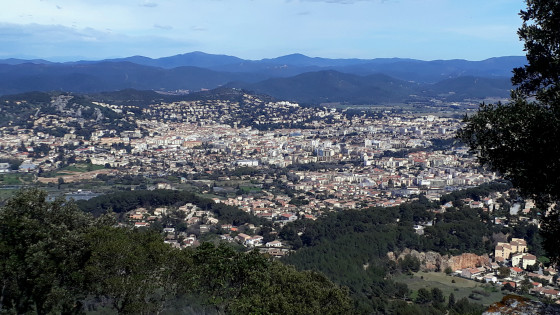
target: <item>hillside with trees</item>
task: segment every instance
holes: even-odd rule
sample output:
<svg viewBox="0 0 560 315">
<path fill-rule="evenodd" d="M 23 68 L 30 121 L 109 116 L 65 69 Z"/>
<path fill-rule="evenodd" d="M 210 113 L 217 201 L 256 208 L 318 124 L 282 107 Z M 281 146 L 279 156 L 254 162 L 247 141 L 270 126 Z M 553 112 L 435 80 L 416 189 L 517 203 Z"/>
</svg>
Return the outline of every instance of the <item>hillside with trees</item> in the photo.
<svg viewBox="0 0 560 315">
<path fill-rule="evenodd" d="M 95 218 L 79 210 L 75 204 L 60 200 L 45 202 L 46 192 L 32 189 L 20 192 L 0 210 L 0 275 L 2 282 L 0 309 L 1 313 L 74 314 L 102 310 L 126 314 L 150 314 L 165 311 L 173 313 L 226 313 L 309 314 L 314 313 L 337 314 L 350 312 L 350 301 L 346 291 L 333 284 L 325 276 L 311 271 L 301 272 L 255 252 L 240 253 L 224 245 L 217 246 L 207 243 L 194 250 L 177 250 L 164 243 L 161 235 L 152 231 L 116 227 L 112 216 L 106 215 Z"/>
</svg>

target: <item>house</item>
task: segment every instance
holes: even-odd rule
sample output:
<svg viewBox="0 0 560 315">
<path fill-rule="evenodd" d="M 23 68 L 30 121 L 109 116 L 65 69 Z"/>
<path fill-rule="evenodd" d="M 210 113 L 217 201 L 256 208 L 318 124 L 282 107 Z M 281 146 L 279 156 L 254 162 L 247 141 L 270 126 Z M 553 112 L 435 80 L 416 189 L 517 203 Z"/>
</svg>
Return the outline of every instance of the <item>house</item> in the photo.
<svg viewBox="0 0 560 315">
<path fill-rule="evenodd" d="M 510 254 L 523 253 L 527 251 L 527 245 L 525 239 L 513 238 L 509 243 L 498 242 L 495 248 L 494 257 L 496 258 L 500 257 L 504 259 L 510 259 Z M 515 266 L 519 264 L 519 262 L 516 264 L 512 264 Z"/>
<path fill-rule="evenodd" d="M 223 224 L 222 226 L 221 224 L 221 229 L 223 229 L 225 231 L 230 231 L 233 227 L 233 225 L 229 224 Z"/>
<path fill-rule="evenodd" d="M 423 235 L 424 233 L 424 226 L 420 225 L 414 225 L 414 227 L 415 233 L 419 235 Z"/>
<path fill-rule="evenodd" d="M 273 218 L 273 213 L 259 213 L 255 216 L 262 218 L 264 218 L 268 220 L 272 220 Z"/>
<path fill-rule="evenodd" d="M 497 277 L 494 275 L 491 274 L 484 276 L 484 279 L 486 283 L 496 283 L 497 281 Z"/>
<path fill-rule="evenodd" d="M 267 248 L 265 252 L 266 253 L 272 256 L 277 258 L 282 257 L 288 253 L 289 251 L 285 249 L 277 248 Z"/>
<path fill-rule="evenodd" d="M 507 259 L 509 259 L 512 252 L 511 244 L 500 242 L 496 245 L 495 250 L 495 258 L 499 258 L 498 257 L 504 260 Z"/>
<path fill-rule="evenodd" d="M 511 258 L 512 266 L 519 266 L 521 263 L 522 259 L 524 255 L 523 253 L 518 253 L 511 256 Z"/>
<path fill-rule="evenodd" d="M 537 261 L 537 257 L 531 254 L 524 254 L 522 257 L 522 263 L 523 269 L 527 269 L 528 266 L 534 266 Z"/>
<path fill-rule="evenodd" d="M 135 213 L 131 214 L 129 214 L 129 219 L 132 220 L 142 220 L 144 218 L 143 214 Z"/>
<path fill-rule="evenodd" d="M 8 163 L 0 163 L 0 173 L 9 173 L 10 171 L 10 164 Z"/>
<path fill-rule="evenodd" d="M 314 216 L 310 214 L 306 214 L 303 216 L 307 219 L 314 220 L 316 220 L 316 216 L 315 218 Z"/>
<path fill-rule="evenodd" d="M 214 225 L 219 223 L 219 220 L 215 218 L 211 217 L 207 217 L 206 222 L 206 223 L 210 225 Z"/>
<path fill-rule="evenodd" d="M 222 234 L 224 235 L 220 235 L 220 239 L 230 242 L 232 242 L 234 239 L 228 234 Z"/>
<path fill-rule="evenodd" d="M 279 220 L 284 221 L 290 221 L 288 222 L 294 221 L 298 219 L 297 215 L 292 214 L 288 213 L 284 213 L 279 216 Z"/>
<path fill-rule="evenodd" d="M 210 226 L 208 225 L 202 225 L 202 223 L 199 227 L 200 233 L 206 233 L 210 231 Z"/>
<path fill-rule="evenodd" d="M 512 276 L 516 276 L 520 275 L 523 271 L 521 268 L 517 267 L 511 267 L 510 270 L 510 275 Z"/>
<path fill-rule="evenodd" d="M 248 238 L 250 239 L 245 240 L 244 244 L 248 246 L 261 246 L 262 244 L 263 236 L 257 235 L 255 236 Z"/>
<path fill-rule="evenodd" d="M 248 235 L 243 233 L 239 233 L 235 238 L 235 240 L 244 244 L 247 240 L 251 239 L 251 236 Z"/>
<path fill-rule="evenodd" d="M 527 251 L 527 245 L 525 239 L 513 238 L 512 239 L 510 242 L 511 248 L 512 246 L 512 251 L 516 253 L 522 253 Z"/>
<path fill-rule="evenodd" d="M 542 294 L 549 298 L 554 299 L 559 299 L 560 297 L 560 291 L 552 289 L 544 289 L 541 291 L 541 295 Z"/>
<path fill-rule="evenodd" d="M 159 216 L 163 215 L 167 213 L 167 208 L 156 208 L 154 211 L 154 215 Z"/>
<path fill-rule="evenodd" d="M 479 270 L 479 268 L 466 268 L 461 271 L 461 277 L 469 279 L 473 279 L 476 277 L 481 275 L 483 271 L 484 270 Z"/>
<path fill-rule="evenodd" d="M 281 241 L 276 240 L 274 241 L 268 242 L 264 245 L 267 247 L 282 247 L 283 245 Z"/>
<path fill-rule="evenodd" d="M 476 201 L 472 201 L 470 204 L 470 207 L 473 208 L 481 208 L 483 207 L 483 203 L 481 202 Z"/>
<path fill-rule="evenodd" d="M 236 161 L 237 166 L 248 167 L 255 167 L 259 165 L 259 161 L 257 160 L 240 160 Z"/>
<path fill-rule="evenodd" d="M 148 227 L 151 225 L 147 222 L 135 222 L 134 227 L 137 228 L 144 227 Z"/>
<path fill-rule="evenodd" d="M 195 236 L 193 235 L 191 235 L 183 240 L 183 243 L 185 247 L 195 247 L 199 245 L 199 243 Z"/>
</svg>

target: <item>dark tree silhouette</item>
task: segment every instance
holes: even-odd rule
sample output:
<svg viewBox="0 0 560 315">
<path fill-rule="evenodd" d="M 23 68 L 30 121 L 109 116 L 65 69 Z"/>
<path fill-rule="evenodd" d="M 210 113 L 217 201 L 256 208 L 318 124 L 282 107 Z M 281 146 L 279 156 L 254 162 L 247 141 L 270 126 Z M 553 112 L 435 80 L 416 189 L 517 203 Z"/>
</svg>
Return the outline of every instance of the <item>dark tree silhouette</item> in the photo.
<svg viewBox="0 0 560 315">
<path fill-rule="evenodd" d="M 560 199 L 560 88 L 558 84 L 560 80 L 560 29 L 560 1 L 526 0 L 527 8 L 520 13 L 523 23 L 518 32 L 519 37 L 524 43 L 528 64 L 521 68 L 514 69 L 513 83 L 516 87 L 509 102 L 505 104 L 482 104 L 475 115 L 465 118 L 466 125 L 459 131 L 458 137 L 470 146 L 477 155 L 481 163 L 501 173 L 517 187 L 524 196 L 534 198 L 542 210 Z M 544 246 L 552 260 L 560 261 L 560 235 L 559 208 L 550 210 L 543 219 Z"/>
</svg>

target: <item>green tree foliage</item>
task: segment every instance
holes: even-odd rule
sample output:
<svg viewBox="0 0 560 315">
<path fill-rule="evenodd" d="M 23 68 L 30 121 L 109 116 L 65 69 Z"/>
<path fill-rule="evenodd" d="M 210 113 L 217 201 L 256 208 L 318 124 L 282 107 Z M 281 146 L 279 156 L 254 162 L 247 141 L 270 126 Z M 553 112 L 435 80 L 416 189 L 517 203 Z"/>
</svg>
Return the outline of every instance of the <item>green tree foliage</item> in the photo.
<svg viewBox="0 0 560 315">
<path fill-rule="evenodd" d="M 492 249 L 492 245 L 490 241 L 484 242 L 482 240 L 483 235 L 487 237 L 491 236 L 492 226 L 488 214 L 481 209 L 472 209 L 466 207 L 460 210 L 456 210 L 450 209 L 438 217 L 438 222 L 433 226 L 425 227 L 425 238 L 422 239 L 425 249 L 455 255 L 465 252 L 473 252 L 479 254 L 486 253 Z"/>
<path fill-rule="evenodd" d="M 471 314 L 473 315 L 478 314 L 482 314 L 486 308 L 482 306 L 482 305 L 474 303 L 470 303 L 466 297 L 457 301 L 454 306 L 451 310 L 451 314 Z"/>
<path fill-rule="evenodd" d="M 398 263 L 400 267 L 403 272 L 417 272 L 420 270 L 420 266 L 421 264 L 418 258 L 413 256 L 409 254 L 407 254 L 403 259 L 399 259 Z"/>
<path fill-rule="evenodd" d="M 560 90 L 558 83 L 560 76 L 560 47 L 557 42 L 560 38 L 560 30 L 558 26 L 560 23 L 560 5 L 557 1 L 535 0 L 527 0 L 527 8 L 520 13 L 523 23 L 518 32 L 519 37 L 524 42 L 525 50 L 527 54 L 528 65 L 524 67 L 514 69 L 514 75 L 511 81 L 518 86 L 517 90 L 523 95 L 535 95 L 542 103 L 556 102 L 559 96 Z"/>
<path fill-rule="evenodd" d="M 417 293 L 418 293 L 417 297 L 415 301 L 419 304 L 427 304 L 431 302 L 432 300 L 432 295 L 430 291 L 428 289 L 424 288 L 420 288 Z"/>
<path fill-rule="evenodd" d="M 528 294 L 530 289 L 534 287 L 533 286 L 528 278 L 526 278 L 520 282 L 519 292 L 522 294 Z"/>
<path fill-rule="evenodd" d="M 455 302 L 455 297 L 453 293 L 450 293 L 448 299 L 448 308 L 452 309 L 455 305 L 456 301 Z"/>
<path fill-rule="evenodd" d="M 434 303 L 441 303 L 445 302 L 445 298 L 441 289 L 435 287 L 431 289 L 432 299 L 433 302 L 434 300 Z"/>
<path fill-rule="evenodd" d="M 200 294 L 217 306 L 218 310 L 228 313 L 241 314 L 265 313 L 274 314 L 314 314 L 318 313 L 335 314 L 350 311 L 350 301 L 346 292 L 337 288 L 324 276 L 315 272 L 299 272 L 276 261 L 271 261 L 255 251 L 246 254 L 237 252 L 228 247 L 223 245 L 216 247 L 206 242 L 193 254 L 194 266 L 200 266 L 196 272 L 197 276 L 192 284 Z"/>
<path fill-rule="evenodd" d="M 102 296 L 112 301 L 112 307 L 120 313 L 154 313 L 162 308 L 167 296 L 171 293 L 175 278 L 172 276 L 176 271 L 173 263 L 172 248 L 163 242 L 159 234 L 145 231 L 106 227 L 90 231 L 87 235 L 87 239 L 90 251 L 90 256 L 85 269 L 88 281 L 87 285 L 89 290 L 97 296 Z"/>
<path fill-rule="evenodd" d="M 79 311 L 81 306 L 80 302 L 85 296 L 82 289 L 85 279 L 81 271 L 87 256 L 84 233 L 93 223 L 93 217 L 79 211 L 73 203 L 64 203 L 60 199 L 52 203 L 45 202 L 46 192 L 33 189 L 28 191 L 20 191 L 0 209 L 0 271 L 2 282 L 0 302 L 0 311 L 9 310 L 19 314 L 34 312 L 41 314 L 48 313 L 73 313 Z"/>
<path fill-rule="evenodd" d="M 203 244 L 199 249 L 176 250 L 164 243 L 161 235 L 153 231 L 116 227 L 110 216 L 93 217 L 79 210 L 75 204 L 58 200 L 52 203 L 45 201 L 46 193 L 38 190 L 21 191 L 0 210 L 0 276 L 1 282 L 0 313 L 35 313 L 39 314 L 54 313 L 73 314 L 91 310 L 101 307 L 108 307 L 122 314 L 155 314 L 169 309 L 179 312 L 185 308 L 176 305 L 204 305 L 202 311 L 248 314 L 345 314 L 350 312 L 350 301 L 347 291 L 339 288 L 318 272 L 301 272 L 255 252 L 240 253 L 224 245 Z"/>
<path fill-rule="evenodd" d="M 509 277 L 511 272 L 509 268 L 505 266 L 501 266 L 498 270 L 498 277 L 503 278 L 501 279 Z"/>
<path fill-rule="evenodd" d="M 465 118 L 466 126 L 459 131 L 458 136 L 478 155 L 480 162 L 501 173 L 517 187 L 523 195 L 535 198 L 541 209 L 545 209 L 547 205 L 560 199 L 560 78 L 560 28 L 560 1 L 526 0 L 527 8 L 520 13 L 523 23 L 518 32 L 519 37 L 524 42 L 528 63 L 525 67 L 515 69 L 512 81 L 517 87 L 512 93 L 512 100 L 506 104 L 482 104 L 475 115 Z M 560 238 L 556 237 L 560 232 L 559 209 L 558 206 L 544 218 L 543 231 L 544 245 L 552 260 L 560 261 Z"/>
</svg>

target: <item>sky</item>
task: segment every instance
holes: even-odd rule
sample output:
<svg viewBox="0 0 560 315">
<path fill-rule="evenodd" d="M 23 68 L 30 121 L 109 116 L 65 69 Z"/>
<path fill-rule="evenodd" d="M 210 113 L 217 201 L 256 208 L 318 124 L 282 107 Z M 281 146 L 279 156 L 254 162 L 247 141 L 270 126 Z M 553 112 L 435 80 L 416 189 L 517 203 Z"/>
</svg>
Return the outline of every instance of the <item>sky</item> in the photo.
<svg viewBox="0 0 560 315">
<path fill-rule="evenodd" d="M 41 58 L 54 61 L 95 60 L 139 55 L 156 58 L 198 51 L 214 54 L 224 54 L 255 60 L 299 53 L 312 57 L 369 59 L 395 57 L 425 60 L 452 59 L 483 60 L 491 57 L 524 55 L 523 46 L 516 33 L 522 21 L 517 13 L 526 6 L 524 0 L 242 0 L 2 0 L 3 4 L 0 13 L 0 58 Z"/>
</svg>

